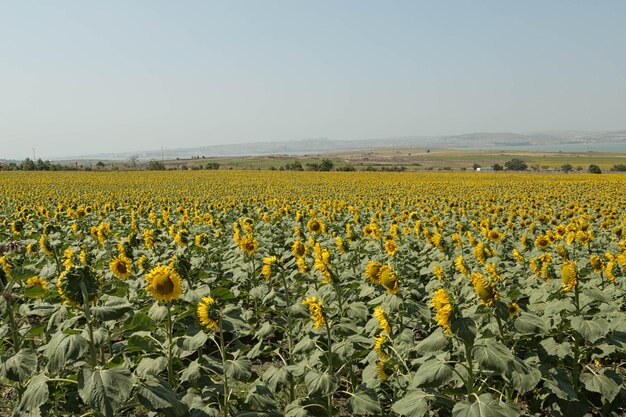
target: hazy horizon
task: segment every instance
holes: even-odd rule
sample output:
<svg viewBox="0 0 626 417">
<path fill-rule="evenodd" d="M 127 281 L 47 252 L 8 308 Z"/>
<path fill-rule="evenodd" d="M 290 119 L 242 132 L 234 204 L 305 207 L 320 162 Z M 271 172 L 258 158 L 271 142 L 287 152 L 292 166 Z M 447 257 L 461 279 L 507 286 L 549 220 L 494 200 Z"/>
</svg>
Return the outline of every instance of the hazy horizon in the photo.
<svg viewBox="0 0 626 417">
<path fill-rule="evenodd" d="M 0 36 L 4 61 L 0 68 L 0 159 L 22 159 L 34 156 L 49 159 L 70 156 L 243 143 L 297 140 L 322 137 L 340 141 L 390 137 L 451 135 L 471 132 L 603 131 L 626 130 L 626 3 L 617 1 L 575 4 L 567 1 L 514 3 L 497 1 L 420 3 L 411 1 L 381 2 L 351 0 L 340 2 L 217 2 L 189 1 L 175 5 L 166 1 L 106 2 L 5 3 L 0 18 Z"/>
</svg>

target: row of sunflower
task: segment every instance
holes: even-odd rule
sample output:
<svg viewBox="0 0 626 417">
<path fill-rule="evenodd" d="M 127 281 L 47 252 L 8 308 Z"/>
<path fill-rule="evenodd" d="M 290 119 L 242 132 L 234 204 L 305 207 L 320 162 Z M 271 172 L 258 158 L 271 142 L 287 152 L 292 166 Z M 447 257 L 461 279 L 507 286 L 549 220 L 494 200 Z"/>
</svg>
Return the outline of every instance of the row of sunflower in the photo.
<svg viewBox="0 0 626 417">
<path fill-rule="evenodd" d="M 261 415 L 401 415 L 510 416 L 528 414 L 573 415 L 621 415 L 626 398 L 626 218 L 623 176 L 344 173 L 194 172 L 157 173 L 9 173 L 0 178 L 0 315 L 0 389 L 16 415 L 131 415 L 147 412 L 168 416 Z"/>
</svg>

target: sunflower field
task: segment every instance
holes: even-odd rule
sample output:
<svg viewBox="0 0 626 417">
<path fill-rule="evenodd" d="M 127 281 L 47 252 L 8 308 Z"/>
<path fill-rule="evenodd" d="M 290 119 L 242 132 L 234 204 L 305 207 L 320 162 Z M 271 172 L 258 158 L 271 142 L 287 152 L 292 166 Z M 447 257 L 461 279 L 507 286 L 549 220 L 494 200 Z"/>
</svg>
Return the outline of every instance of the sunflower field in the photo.
<svg viewBox="0 0 626 417">
<path fill-rule="evenodd" d="M 396 416 L 625 416 L 626 407 L 626 177 L 619 175 L 560 174 L 412 173 L 225 171 L 185 171 L 179 172 L 1 173 L 0 188 L 0 416 L 324 416 L 347 415 Z"/>
</svg>

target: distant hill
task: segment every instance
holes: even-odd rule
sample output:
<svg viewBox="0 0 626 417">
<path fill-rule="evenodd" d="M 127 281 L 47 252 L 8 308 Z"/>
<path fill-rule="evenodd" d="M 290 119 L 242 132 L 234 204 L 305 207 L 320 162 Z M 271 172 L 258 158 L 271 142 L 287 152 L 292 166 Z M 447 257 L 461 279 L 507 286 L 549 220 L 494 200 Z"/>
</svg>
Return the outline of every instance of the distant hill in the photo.
<svg viewBox="0 0 626 417">
<path fill-rule="evenodd" d="M 322 138 L 309 138 L 300 140 L 213 145 L 198 147 L 143 151 L 62 157 L 56 160 L 78 159 L 101 160 L 123 160 L 135 155 L 141 160 L 187 158 L 198 156 L 213 157 L 238 156 L 256 156 L 280 154 L 300 155 L 325 153 L 356 149 L 383 148 L 432 148 L 455 149 L 506 149 L 579 151 L 580 152 L 597 150 L 619 152 L 626 152 L 626 130 L 620 131 L 592 132 L 565 131 L 539 132 L 522 134 L 507 132 L 483 132 L 443 136 L 413 136 L 355 140 L 341 140 Z"/>
</svg>

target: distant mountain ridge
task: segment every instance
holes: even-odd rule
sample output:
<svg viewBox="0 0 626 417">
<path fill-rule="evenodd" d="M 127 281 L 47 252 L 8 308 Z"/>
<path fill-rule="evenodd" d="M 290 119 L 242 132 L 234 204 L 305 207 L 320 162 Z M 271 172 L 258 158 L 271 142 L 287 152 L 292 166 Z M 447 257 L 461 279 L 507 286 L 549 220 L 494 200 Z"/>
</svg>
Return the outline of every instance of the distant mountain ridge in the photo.
<svg viewBox="0 0 626 417">
<path fill-rule="evenodd" d="M 359 149 L 396 147 L 401 148 L 413 148 L 417 147 L 455 149 L 490 149 L 522 147 L 527 150 L 540 149 L 547 146 L 553 147 L 575 145 L 583 146 L 590 150 L 598 144 L 609 148 L 613 145 L 626 149 L 626 130 L 618 131 L 591 132 L 569 131 L 539 132 L 522 134 L 509 132 L 481 132 L 441 136 L 414 136 L 353 140 L 341 140 L 322 138 L 313 138 L 289 141 L 276 141 L 213 145 L 183 148 L 75 156 L 64 158 L 55 158 L 55 160 L 78 159 L 103 160 L 123 160 L 135 155 L 141 160 L 152 160 L 200 157 L 256 156 L 279 154 L 290 154 L 295 155 L 324 153 Z"/>
</svg>

